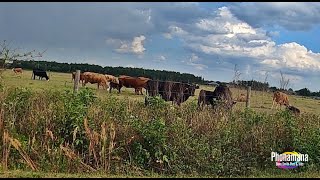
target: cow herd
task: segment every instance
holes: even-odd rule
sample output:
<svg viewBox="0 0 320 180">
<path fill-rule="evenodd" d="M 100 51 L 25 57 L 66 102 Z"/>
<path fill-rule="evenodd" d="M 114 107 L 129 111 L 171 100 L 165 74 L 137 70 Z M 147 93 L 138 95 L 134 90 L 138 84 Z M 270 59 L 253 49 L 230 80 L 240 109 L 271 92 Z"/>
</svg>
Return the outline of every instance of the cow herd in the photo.
<svg viewBox="0 0 320 180">
<path fill-rule="evenodd" d="M 195 84 L 179 82 L 167 81 L 154 80 L 149 78 L 143 77 L 133 77 L 125 75 L 120 75 L 118 78 L 112 75 L 96 73 L 92 72 L 85 72 L 80 74 L 79 82 L 81 82 L 82 86 L 86 86 L 87 83 L 96 84 L 98 89 L 101 87 L 104 89 L 108 89 L 111 94 L 112 89 L 116 89 L 120 93 L 122 87 L 131 88 L 135 88 L 135 94 L 139 95 L 139 94 L 143 95 L 142 88 L 146 89 L 147 95 L 152 97 L 159 96 L 166 101 L 171 101 L 176 104 L 180 106 L 184 102 L 191 96 L 195 96 L 195 90 L 200 88 Z M 230 110 L 236 102 L 246 102 L 247 97 L 242 93 L 237 99 L 232 99 L 232 93 L 226 85 L 220 84 L 213 91 L 209 91 L 201 89 L 198 98 L 198 108 L 203 109 L 204 105 L 210 105 L 214 108 L 219 104 L 226 109 Z M 288 110 L 292 112 L 296 115 L 300 115 L 300 110 L 289 103 L 288 95 L 280 91 L 276 91 L 273 95 L 273 101 L 271 109 L 272 109 L 276 103 L 276 107 L 284 105 Z M 37 76 L 41 79 L 45 78 L 49 82 L 49 77 L 45 71 L 40 69 L 33 69 L 32 74 L 32 80 Z M 13 68 L 12 70 L 15 74 L 22 73 L 22 68 Z M 76 80 L 75 79 L 76 74 L 74 71 L 72 74 L 72 81 Z M 148 104 L 148 100 L 149 99 L 145 98 L 145 104 Z"/>
</svg>

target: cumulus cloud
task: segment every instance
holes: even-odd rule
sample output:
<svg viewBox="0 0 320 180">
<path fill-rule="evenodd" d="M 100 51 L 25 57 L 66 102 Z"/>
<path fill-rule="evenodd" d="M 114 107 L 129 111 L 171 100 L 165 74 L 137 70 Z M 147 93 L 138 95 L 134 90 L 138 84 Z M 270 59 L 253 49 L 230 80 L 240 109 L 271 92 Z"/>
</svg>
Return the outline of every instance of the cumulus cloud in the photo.
<svg viewBox="0 0 320 180">
<path fill-rule="evenodd" d="M 309 30 L 314 26 L 320 23 L 320 18 L 319 20 L 320 12 L 320 3 L 316 2 L 244 2 L 242 3 L 232 3 L 229 7 L 230 11 L 239 19 L 249 23 L 251 26 L 256 27 L 279 26 L 283 27 L 289 30 Z"/>
<path fill-rule="evenodd" d="M 127 41 L 122 41 L 118 39 L 114 39 L 110 38 L 106 40 L 106 43 L 111 46 L 116 47 L 115 50 L 116 52 L 121 53 L 131 53 L 139 55 L 142 55 L 146 49 L 144 47 L 144 42 L 146 39 L 146 37 L 142 35 L 139 36 L 135 37 L 134 37 L 132 42 L 131 43 Z"/>
<path fill-rule="evenodd" d="M 274 69 L 283 69 L 281 68 L 307 72 L 320 70 L 320 54 L 309 51 L 303 46 L 293 42 L 278 45 L 268 36 L 268 32 L 260 28 L 255 28 L 235 17 L 227 7 L 223 7 L 218 9 L 215 16 L 199 20 L 199 21 L 195 23 L 195 30 L 188 31 L 183 27 L 173 26 L 169 27 L 170 33 L 172 35 L 183 39 L 187 47 L 196 52 L 211 55 L 218 55 L 224 57 L 224 61 L 228 61 L 234 63 L 235 58 L 242 59 L 246 58 L 246 61 L 242 60 L 241 63 L 248 64 L 254 64 L 261 68 L 267 66 Z M 199 29 L 211 32 L 205 35 L 198 35 L 193 31 L 198 31 Z M 189 63 L 193 63 L 190 60 Z"/>
</svg>

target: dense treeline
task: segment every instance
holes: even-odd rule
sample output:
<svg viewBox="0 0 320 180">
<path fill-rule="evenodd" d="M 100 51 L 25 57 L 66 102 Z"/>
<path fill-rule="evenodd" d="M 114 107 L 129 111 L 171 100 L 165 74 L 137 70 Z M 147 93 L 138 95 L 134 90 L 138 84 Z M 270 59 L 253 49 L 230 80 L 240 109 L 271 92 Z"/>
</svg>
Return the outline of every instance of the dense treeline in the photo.
<svg viewBox="0 0 320 180">
<path fill-rule="evenodd" d="M 237 83 L 229 83 L 231 84 L 235 87 L 242 88 L 246 88 L 247 86 L 251 86 L 252 91 L 253 90 L 260 91 L 265 91 L 269 89 L 269 83 L 267 82 L 265 83 L 253 80 L 249 81 L 248 81 L 241 80 L 237 81 Z"/>
<path fill-rule="evenodd" d="M 63 72 L 68 73 L 73 72 L 76 70 L 81 70 L 81 72 L 87 71 L 100 73 L 109 74 L 116 76 L 123 75 L 135 76 L 136 77 L 141 76 L 146 77 L 157 80 L 166 80 L 182 82 L 197 83 L 202 84 L 205 82 L 203 78 L 192 74 L 175 72 L 173 71 L 157 70 L 145 69 L 141 68 L 121 67 L 112 67 L 108 66 L 104 67 L 97 65 L 90 64 L 84 63 L 80 64 L 74 63 L 61 63 L 57 62 L 37 61 L 20 61 L 16 60 L 8 66 L 8 68 L 19 67 L 32 70 L 32 69 L 37 68 L 43 69 L 49 71 L 59 72 Z"/>
</svg>

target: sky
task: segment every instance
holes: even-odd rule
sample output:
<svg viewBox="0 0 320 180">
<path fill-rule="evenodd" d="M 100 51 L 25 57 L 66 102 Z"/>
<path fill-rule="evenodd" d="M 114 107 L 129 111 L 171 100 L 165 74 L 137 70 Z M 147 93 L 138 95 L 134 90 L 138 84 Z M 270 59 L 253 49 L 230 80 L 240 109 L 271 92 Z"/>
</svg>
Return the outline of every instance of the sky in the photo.
<svg viewBox="0 0 320 180">
<path fill-rule="evenodd" d="M 40 51 L 47 50 L 41 60 L 74 63 L 86 63 L 107 66 L 140 67 L 150 69 L 166 70 L 192 74 L 202 77 L 207 80 L 220 81 L 232 81 L 234 77 L 234 69 L 236 65 L 240 73 L 239 80 L 255 80 L 263 82 L 266 80 L 271 86 L 280 86 L 280 70 L 289 81 L 289 87 L 295 90 L 307 87 L 312 91 L 320 91 L 320 34 L 320 2 L 172 2 L 10 2 L 0 2 L 0 40 L 6 40 L 25 51 L 36 49 Z"/>
</svg>

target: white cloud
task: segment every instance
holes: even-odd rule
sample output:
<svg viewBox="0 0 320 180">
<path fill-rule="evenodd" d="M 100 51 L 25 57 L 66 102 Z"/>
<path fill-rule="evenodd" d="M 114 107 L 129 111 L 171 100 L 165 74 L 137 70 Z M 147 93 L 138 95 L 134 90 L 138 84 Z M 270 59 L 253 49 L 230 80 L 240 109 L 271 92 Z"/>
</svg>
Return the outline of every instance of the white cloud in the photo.
<svg viewBox="0 0 320 180">
<path fill-rule="evenodd" d="M 208 68 L 208 66 L 204 64 L 199 63 L 200 62 L 200 59 L 196 54 L 192 53 L 190 57 L 189 57 L 187 61 L 182 60 L 181 62 L 186 63 L 188 65 L 195 67 L 195 69 L 199 70 L 203 70 L 207 68 Z M 197 63 L 195 62 L 199 62 Z"/>
<path fill-rule="evenodd" d="M 163 36 L 167 39 L 172 39 L 172 35 L 169 33 L 163 33 Z"/>
<path fill-rule="evenodd" d="M 128 67 L 135 68 L 135 66 L 131 64 L 125 66 Z"/>
<path fill-rule="evenodd" d="M 224 57 L 233 57 L 232 60 L 239 58 L 247 59 L 241 63 L 251 64 L 252 63 L 259 65 L 261 67 L 268 66 L 274 69 L 288 69 L 307 72 L 310 71 L 320 71 L 320 53 L 314 53 L 303 46 L 294 42 L 277 45 L 268 35 L 268 32 L 260 28 L 254 28 L 248 24 L 238 19 L 232 14 L 228 8 L 224 7 L 218 9 L 216 13 L 217 16 L 208 18 L 202 19 L 195 23 L 195 28 L 191 30 L 186 30 L 186 28 L 175 26 L 168 27 L 172 36 L 176 36 L 182 38 L 185 42 L 186 46 L 196 52 L 211 55 L 219 55 Z M 204 30 L 209 33 L 202 35 L 195 33 L 200 30 Z M 188 61 L 189 64 L 194 62 Z M 225 58 L 227 62 L 229 58 Z"/>
<path fill-rule="evenodd" d="M 132 52 L 133 52 L 137 54 L 141 54 L 146 50 L 143 46 L 143 41 L 146 39 L 145 36 L 142 35 L 138 37 L 135 37 L 132 43 Z"/>
<path fill-rule="evenodd" d="M 106 41 L 107 44 L 114 47 L 116 52 L 121 53 L 134 53 L 132 54 L 142 55 L 146 49 L 144 47 L 144 42 L 146 39 L 146 37 L 142 35 L 140 36 L 134 37 L 133 41 L 131 43 L 127 41 L 123 41 L 119 39 L 108 38 Z"/>
<path fill-rule="evenodd" d="M 164 61 L 166 60 L 166 57 L 162 55 L 159 57 L 159 60 Z"/>
</svg>

